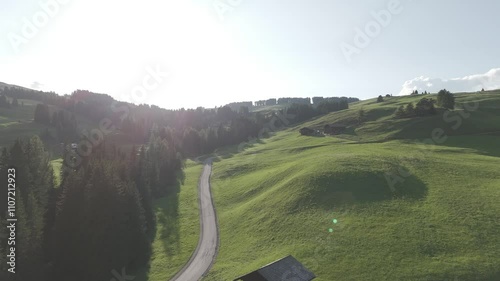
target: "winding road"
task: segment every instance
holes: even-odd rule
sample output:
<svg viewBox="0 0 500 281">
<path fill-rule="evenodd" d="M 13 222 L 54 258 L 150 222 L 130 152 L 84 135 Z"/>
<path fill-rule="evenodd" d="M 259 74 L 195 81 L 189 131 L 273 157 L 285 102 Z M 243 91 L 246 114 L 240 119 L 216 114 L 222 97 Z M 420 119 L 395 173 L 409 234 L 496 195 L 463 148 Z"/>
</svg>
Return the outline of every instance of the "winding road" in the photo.
<svg viewBox="0 0 500 281">
<path fill-rule="evenodd" d="M 187 264 L 170 280 L 172 281 L 198 281 L 206 274 L 214 263 L 218 248 L 219 241 L 217 219 L 210 187 L 210 177 L 212 169 L 212 158 L 205 160 L 203 170 L 198 185 L 198 201 L 200 213 L 200 236 L 197 247 Z"/>
</svg>

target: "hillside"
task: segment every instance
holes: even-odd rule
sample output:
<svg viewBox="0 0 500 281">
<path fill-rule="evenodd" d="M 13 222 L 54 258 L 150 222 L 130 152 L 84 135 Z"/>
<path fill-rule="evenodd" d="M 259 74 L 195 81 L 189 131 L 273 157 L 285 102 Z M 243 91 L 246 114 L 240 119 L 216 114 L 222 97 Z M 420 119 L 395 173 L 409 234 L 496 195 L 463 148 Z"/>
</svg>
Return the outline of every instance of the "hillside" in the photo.
<svg viewBox="0 0 500 281">
<path fill-rule="evenodd" d="M 455 122 L 445 122 L 442 110 L 436 116 L 395 120 L 392 115 L 399 105 L 418 100 L 423 97 L 392 97 L 381 103 L 371 100 L 354 103 L 349 110 L 333 113 L 278 133 L 272 138 L 263 140 L 240 153 L 234 153 L 235 147 L 219 152 L 219 162 L 215 163 L 212 182 L 221 230 L 221 248 L 215 264 L 206 280 L 229 280 L 289 254 L 293 255 L 315 273 L 318 281 L 337 280 L 500 280 L 500 188 L 500 147 L 500 91 L 457 95 L 458 109 L 446 118 L 454 118 Z M 351 125 L 345 134 L 335 137 L 308 137 L 299 135 L 298 128 L 306 126 L 320 129 L 331 122 Z M 475 111 L 460 110 L 466 101 L 479 104 Z M 357 125 L 356 117 L 361 107 L 365 112 L 366 119 L 363 124 Z M 437 138 L 432 132 L 440 127 L 445 132 Z M 456 118 L 461 113 L 469 118 L 462 117 L 460 126 Z"/>
<path fill-rule="evenodd" d="M 18 101 L 24 105 L 16 108 L 0 108 L 0 147 L 10 146 L 14 141 L 14 140 L 20 137 L 29 137 L 35 134 L 40 134 L 45 127 L 39 124 L 33 123 L 33 118 L 36 105 L 38 102 L 31 100 L 20 100 Z"/>
<path fill-rule="evenodd" d="M 11 87 L 23 89 L 28 90 L 32 90 L 24 87 L 23 87 L 15 85 L 9 84 L 2 82 L 0 82 L 0 89 L 3 89 L 7 87 Z"/>
<path fill-rule="evenodd" d="M 457 109 L 446 117 L 443 109 L 438 109 L 438 114 L 422 118 L 404 119 L 395 119 L 392 115 L 399 106 L 413 102 L 414 104 L 423 97 L 436 99 L 436 95 L 425 95 L 384 98 L 384 102 L 378 103 L 374 99 L 352 103 L 349 109 L 341 112 L 328 114 L 310 122 L 300 125 L 322 130 L 324 125 L 338 123 L 349 125 L 351 129 L 344 135 L 339 137 L 359 141 L 381 141 L 393 139 L 428 138 L 434 128 L 442 128 L 449 135 L 464 135 L 499 132 L 500 116 L 498 109 L 500 105 L 500 91 L 491 91 L 482 93 L 460 93 L 456 94 Z M 359 127 L 357 117 L 360 109 L 365 111 L 366 121 Z M 461 121 L 460 126 L 455 130 L 456 123 Z M 476 106 L 478 110 L 473 110 Z"/>
<path fill-rule="evenodd" d="M 497 234 L 500 230 L 500 175 L 498 171 L 500 152 L 500 90 L 489 92 L 456 94 L 457 108 L 450 113 L 440 109 L 432 116 L 396 120 L 393 114 L 399 106 L 417 102 L 422 96 L 390 97 L 379 103 L 375 99 L 351 103 L 349 109 L 327 114 L 294 126 L 250 145 L 242 153 L 237 145 L 217 150 L 212 183 L 221 229 L 221 248 L 215 264 L 206 280 L 229 280 L 289 254 L 294 255 L 317 275 L 319 280 L 500 280 L 500 241 Z M 200 167 L 189 161 L 185 168 L 186 182 L 177 193 L 169 197 L 155 199 L 153 208 L 158 222 L 149 267 L 138 273 L 139 280 L 161 280 L 173 275 L 186 261 L 195 246 L 198 231 L 195 186 Z M 202 145 L 207 150 L 237 142 L 242 132 L 238 130 L 217 131 L 210 125 L 234 117 L 230 111 L 203 111 L 169 112 L 155 107 L 133 107 L 132 113 L 118 129 L 107 135 L 106 142 L 128 151 L 134 146 L 148 142 L 144 137 L 151 130 L 139 127 L 141 117 L 155 120 L 162 126 L 171 126 L 177 131 L 175 143 L 192 144 L 181 148 L 193 155 Z M 16 138 L 40 134 L 47 129 L 55 135 L 55 127 L 33 122 L 35 107 L 41 101 L 19 98 L 20 107 L 0 108 L 0 147 L 12 144 Z M 52 112 L 66 108 L 76 115 L 77 132 L 98 127 L 99 116 L 105 116 L 109 97 L 79 92 L 88 107 L 79 110 L 54 101 L 48 104 Z M 320 130 L 327 124 L 344 124 L 348 128 L 343 134 L 333 137 L 301 137 L 298 130 L 304 126 Z M 60 171 L 63 164 L 56 152 L 51 163 L 55 171 L 56 186 L 61 182 Z M 274 106 L 257 109 L 261 115 L 271 116 L 284 107 Z M 165 138 L 170 138 L 167 129 L 160 133 Z M 197 126 L 199 132 L 184 129 Z M 243 124 L 227 122 L 237 128 Z M 268 119 L 254 125 L 264 126 Z M 196 125 L 184 124 L 185 119 Z"/>
</svg>

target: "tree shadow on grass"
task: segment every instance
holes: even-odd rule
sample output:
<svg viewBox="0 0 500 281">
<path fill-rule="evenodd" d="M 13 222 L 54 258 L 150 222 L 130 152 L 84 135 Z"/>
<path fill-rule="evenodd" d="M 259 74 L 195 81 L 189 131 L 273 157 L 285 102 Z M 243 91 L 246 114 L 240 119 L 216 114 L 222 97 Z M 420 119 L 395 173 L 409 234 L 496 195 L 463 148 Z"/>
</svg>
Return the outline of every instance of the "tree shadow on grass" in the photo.
<svg viewBox="0 0 500 281">
<path fill-rule="evenodd" d="M 442 146 L 461 148 L 466 148 L 476 150 L 478 154 L 497 157 L 500 157 L 500 148 L 498 144 L 500 140 L 500 136 L 492 135 L 488 135 L 484 134 L 486 135 L 475 136 L 449 137 L 447 141 L 442 144 Z"/>
<path fill-rule="evenodd" d="M 418 178 L 412 175 L 404 178 L 402 182 L 391 183 L 386 179 L 384 175 L 378 175 L 374 173 L 359 173 L 355 176 L 335 178 L 335 176 L 327 177 L 315 181 L 312 184 L 316 186 L 309 196 L 302 198 L 294 209 L 299 209 L 309 204 L 312 204 L 318 207 L 330 210 L 334 207 L 338 207 L 344 205 L 350 205 L 360 203 L 381 202 L 399 198 L 409 200 L 418 200 L 426 197 L 428 192 L 427 186 Z"/>
<path fill-rule="evenodd" d="M 178 208 L 179 204 L 179 194 L 171 194 L 161 200 L 163 206 L 158 208 L 157 209 L 157 224 L 159 228 L 157 232 L 160 237 L 156 237 L 161 240 L 163 245 L 164 251 L 168 257 L 172 256 L 180 250 L 180 235 L 179 212 Z"/>
<path fill-rule="evenodd" d="M 162 242 L 164 250 L 168 257 L 171 257 L 180 251 L 180 234 L 179 211 L 179 199 L 181 188 L 185 182 L 185 175 L 184 171 L 180 171 L 177 175 L 177 178 L 175 184 L 169 187 L 167 195 L 159 200 L 156 205 L 157 221 L 157 227 L 159 228 L 156 233 L 161 236 L 159 238 Z"/>
<path fill-rule="evenodd" d="M 180 233 L 179 210 L 179 197 L 182 185 L 184 185 L 185 179 L 185 175 L 184 171 L 179 171 L 177 174 L 176 183 L 168 187 L 168 191 L 166 196 L 155 200 L 153 207 L 156 218 L 153 234 L 151 238 L 151 242 L 160 239 L 163 247 L 163 251 L 169 260 L 181 250 L 180 243 Z M 136 272 L 134 280 L 137 281 L 145 281 L 149 280 L 150 263 L 146 267 Z"/>
</svg>

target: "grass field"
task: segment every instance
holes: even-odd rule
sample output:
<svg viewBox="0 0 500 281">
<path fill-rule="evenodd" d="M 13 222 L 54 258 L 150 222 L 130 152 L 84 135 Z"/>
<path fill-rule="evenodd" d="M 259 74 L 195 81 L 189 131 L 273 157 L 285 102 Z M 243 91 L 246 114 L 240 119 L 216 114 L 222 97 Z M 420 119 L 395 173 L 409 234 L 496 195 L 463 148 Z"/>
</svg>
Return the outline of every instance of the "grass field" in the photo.
<svg viewBox="0 0 500 281">
<path fill-rule="evenodd" d="M 179 192 L 155 201 L 155 206 L 157 221 L 157 229 L 155 238 L 152 247 L 153 253 L 150 262 L 150 268 L 144 272 L 140 273 L 134 281 L 167 281 L 179 271 L 189 259 L 191 255 L 194 251 L 198 242 L 200 230 L 197 185 L 203 166 L 192 161 L 187 160 L 184 172 L 184 179 L 180 186 Z"/>
<path fill-rule="evenodd" d="M 33 122 L 34 113 L 37 102 L 29 100 L 19 100 L 19 103 L 24 103 L 24 106 L 20 106 L 15 108 L 0 108 L 0 147 L 11 146 L 17 138 L 28 137 L 41 133 L 46 126 L 41 125 Z"/>
<path fill-rule="evenodd" d="M 317 281 L 351 280 L 500 280 L 500 135 L 500 92 L 457 95 L 457 103 L 476 101 L 479 106 L 475 111 L 457 109 L 451 116 L 467 113 L 460 124 L 444 121 L 442 112 L 435 116 L 414 119 L 396 120 L 391 116 L 397 106 L 422 97 L 395 97 L 379 104 L 372 100 L 355 103 L 349 110 L 330 114 L 288 130 L 280 132 L 240 153 L 228 153 L 214 164 L 212 183 L 219 218 L 221 237 L 220 251 L 215 264 L 206 280 L 230 280 L 289 254 L 293 255 L 318 276 Z M 346 134 L 335 137 L 300 137 L 297 128 L 304 126 L 320 128 L 326 124 L 336 122 L 353 125 Z M 362 125 L 354 125 L 357 112 L 361 107 L 365 111 L 367 119 Z M 435 128 L 443 130 L 446 137 L 435 141 L 432 137 Z M 427 139 L 429 144 L 419 144 Z"/>
<path fill-rule="evenodd" d="M 56 188 L 59 187 L 59 186 L 61 182 L 61 170 L 63 163 L 63 159 L 61 158 L 57 158 L 59 159 L 52 160 L 51 163 L 52 167 L 54 171 L 55 180 Z"/>
</svg>

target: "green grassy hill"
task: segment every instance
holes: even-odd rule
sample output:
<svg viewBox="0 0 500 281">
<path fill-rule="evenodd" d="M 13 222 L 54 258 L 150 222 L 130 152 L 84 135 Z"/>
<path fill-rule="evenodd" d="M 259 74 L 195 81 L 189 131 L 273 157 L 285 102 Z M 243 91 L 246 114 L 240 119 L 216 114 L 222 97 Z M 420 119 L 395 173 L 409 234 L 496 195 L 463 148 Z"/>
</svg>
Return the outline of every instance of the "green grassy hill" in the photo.
<svg viewBox="0 0 500 281">
<path fill-rule="evenodd" d="M 450 117 L 462 116 L 461 123 L 445 121 L 441 112 L 434 116 L 399 120 L 393 118 L 392 114 L 398 106 L 423 97 L 392 97 L 381 103 L 371 100 L 355 103 L 347 110 L 330 114 L 281 132 L 237 154 L 230 154 L 230 147 L 215 165 L 212 183 L 220 224 L 221 242 L 220 251 L 215 264 L 206 280 L 230 280 L 291 253 L 316 274 L 318 281 L 345 280 L 500 280 L 500 146 L 500 91 L 477 94 L 457 94 L 458 109 Z M 343 123 L 351 126 L 346 133 L 337 137 L 307 137 L 299 135 L 298 128 L 305 126 L 319 128 L 332 123 Z M 462 109 L 464 102 L 477 102 L 478 108 L 474 111 Z M 367 119 L 363 124 L 357 125 L 357 114 L 362 107 Z M 435 128 L 445 131 L 436 141 L 432 139 Z"/>
<path fill-rule="evenodd" d="M 438 110 L 438 114 L 422 118 L 404 119 L 394 119 L 393 114 L 398 107 L 412 102 L 416 104 L 422 97 L 437 99 L 436 95 L 425 95 L 384 98 L 384 102 L 378 103 L 373 99 L 350 104 L 350 109 L 339 112 L 331 113 L 301 125 L 321 130 L 325 124 L 341 123 L 352 127 L 346 134 L 340 137 L 360 141 L 382 141 L 394 139 L 429 138 L 433 128 L 442 128 L 449 135 L 465 135 L 487 133 L 492 133 L 500 130 L 500 115 L 498 111 L 500 107 L 500 91 L 491 91 L 482 93 L 462 93 L 456 94 L 456 110 L 444 118 L 444 110 Z M 358 114 L 361 109 L 365 112 L 366 120 L 362 125 L 358 125 Z M 457 124 L 457 117 L 463 122 L 457 129 L 452 128 Z"/>
</svg>

